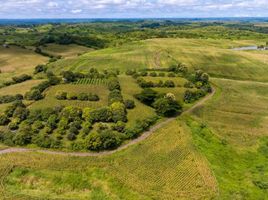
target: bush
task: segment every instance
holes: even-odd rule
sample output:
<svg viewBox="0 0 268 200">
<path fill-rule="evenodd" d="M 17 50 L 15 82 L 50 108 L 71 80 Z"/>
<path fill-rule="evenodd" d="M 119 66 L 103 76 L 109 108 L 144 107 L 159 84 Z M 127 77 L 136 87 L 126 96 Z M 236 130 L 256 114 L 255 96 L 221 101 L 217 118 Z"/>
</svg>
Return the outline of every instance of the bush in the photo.
<svg viewBox="0 0 268 200">
<path fill-rule="evenodd" d="M 124 132 L 126 124 L 124 122 L 120 121 L 118 121 L 118 122 L 112 125 L 112 129 L 119 132 Z"/>
<path fill-rule="evenodd" d="M 8 95 L 0 96 L 0 104 L 9 103 L 10 103 L 17 100 L 22 100 L 23 98 L 24 97 L 20 94 L 16 94 L 18 95 Z"/>
<path fill-rule="evenodd" d="M 160 77 L 165 77 L 165 73 L 161 72 L 159 74 Z"/>
<path fill-rule="evenodd" d="M 26 74 L 21 74 L 23 75 L 13 77 L 12 80 L 16 83 L 21 83 L 28 80 L 32 79 L 32 77 L 31 76 Z"/>
<path fill-rule="evenodd" d="M 34 74 L 37 74 L 42 72 L 45 72 L 47 69 L 45 65 L 38 65 L 35 67 Z"/>
<path fill-rule="evenodd" d="M 157 93 L 157 92 L 151 89 L 144 89 L 140 94 L 136 94 L 135 97 L 139 100 L 145 104 L 150 106 L 155 100 L 158 94 Z"/>
<path fill-rule="evenodd" d="M 117 102 L 113 103 L 110 107 L 112 114 L 112 118 L 113 122 L 116 122 L 121 121 L 126 122 L 127 120 L 127 114 L 126 109 L 124 104 L 120 102 Z"/>
<path fill-rule="evenodd" d="M 23 107 L 18 107 L 14 110 L 13 114 L 13 118 L 16 118 L 20 120 L 21 121 L 25 120 L 25 118 L 26 120 L 29 114 L 29 110 Z"/>
<path fill-rule="evenodd" d="M 55 97 L 57 98 L 55 99 L 62 100 L 66 100 L 67 98 L 67 92 L 59 91 L 57 91 Z"/>
<path fill-rule="evenodd" d="M 116 102 L 123 102 L 123 97 L 120 91 L 121 90 L 114 89 L 116 90 L 114 90 L 109 93 L 108 100 L 109 105 L 110 105 Z"/>
<path fill-rule="evenodd" d="M 135 101 L 133 100 L 126 100 L 124 103 L 126 108 L 129 109 L 134 109 L 135 107 Z"/>
<path fill-rule="evenodd" d="M 76 77 L 74 73 L 70 71 L 63 71 L 61 74 L 63 77 L 64 82 L 67 83 L 73 82 L 76 81 Z"/>
<path fill-rule="evenodd" d="M 116 79 L 118 78 L 110 78 L 108 81 L 108 88 L 110 91 L 117 90 L 121 90 L 120 84 L 118 80 Z"/>
<path fill-rule="evenodd" d="M 206 94 L 206 92 L 202 90 L 198 90 L 194 91 L 186 90 L 184 96 L 184 102 L 189 103 L 191 103 L 201 98 L 202 96 L 203 98 Z"/>
<path fill-rule="evenodd" d="M 67 99 L 70 100 L 77 100 L 77 96 L 74 94 L 68 93 L 67 95 Z"/>
<path fill-rule="evenodd" d="M 118 147 L 122 142 L 120 135 L 120 134 L 114 131 L 108 130 L 106 130 L 99 133 L 95 132 L 88 135 L 86 139 L 86 143 L 87 149 L 95 151 L 108 150 L 114 149 Z"/>
<path fill-rule="evenodd" d="M 37 101 L 43 98 L 43 96 L 40 91 L 41 90 L 35 89 L 34 89 L 30 91 L 25 94 L 25 99 L 28 100 L 32 100 Z"/>
<path fill-rule="evenodd" d="M 0 126 L 2 126 L 7 125 L 10 121 L 8 117 L 6 117 L 8 116 L 4 114 L 0 114 Z"/>
<path fill-rule="evenodd" d="M 151 72 L 149 75 L 152 77 L 156 77 L 157 75 L 157 73 L 155 72 Z"/>
<path fill-rule="evenodd" d="M 112 120 L 112 114 L 111 109 L 107 107 L 102 107 L 104 108 L 100 108 L 92 111 L 90 113 L 91 117 L 90 115 L 92 121 L 95 122 L 111 122 Z"/>
<path fill-rule="evenodd" d="M 169 74 L 168 72 L 168 77 L 175 77 L 176 76 L 175 73 L 171 72 Z"/>
<path fill-rule="evenodd" d="M 156 110 L 157 113 L 162 116 L 169 117 L 174 116 L 176 114 L 181 113 L 182 109 L 182 106 L 175 100 L 171 98 L 165 97 L 164 98 L 160 98 L 155 101 L 153 105 L 153 106 Z"/>
<path fill-rule="evenodd" d="M 171 80 L 169 80 L 165 81 L 166 82 L 162 85 L 165 87 L 175 87 L 175 83 Z"/>
</svg>

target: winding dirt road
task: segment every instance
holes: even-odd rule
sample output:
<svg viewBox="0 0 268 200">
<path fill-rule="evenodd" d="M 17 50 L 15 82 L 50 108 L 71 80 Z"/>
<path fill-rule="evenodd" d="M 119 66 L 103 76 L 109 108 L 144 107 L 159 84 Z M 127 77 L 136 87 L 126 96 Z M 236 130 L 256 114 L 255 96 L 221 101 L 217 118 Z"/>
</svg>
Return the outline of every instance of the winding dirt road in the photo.
<svg viewBox="0 0 268 200">
<path fill-rule="evenodd" d="M 101 156 L 110 155 L 128 148 L 129 147 L 140 142 L 144 140 L 154 133 L 154 132 L 170 122 L 176 119 L 176 117 L 172 118 L 170 118 L 154 126 L 148 131 L 144 133 L 139 137 L 135 139 L 124 145 L 123 145 L 116 149 L 111 151 L 106 151 L 93 153 L 89 153 L 85 152 L 86 153 L 80 152 L 64 152 L 60 151 L 44 150 L 35 149 L 21 148 L 9 148 L 2 150 L 0 150 L 0 156 L 4 154 L 17 153 L 30 152 L 34 152 L 50 154 L 57 155 L 73 156 L 80 157 L 94 157 Z M 213 87 L 212 93 L 211 93 L 195 104 L 195 105 L 183 112 L 181 116 L 191 113 L 192 111 L 201 106 L 207 101 L 212 98 L 215 93 L 215 89 Z"/>
</svg>

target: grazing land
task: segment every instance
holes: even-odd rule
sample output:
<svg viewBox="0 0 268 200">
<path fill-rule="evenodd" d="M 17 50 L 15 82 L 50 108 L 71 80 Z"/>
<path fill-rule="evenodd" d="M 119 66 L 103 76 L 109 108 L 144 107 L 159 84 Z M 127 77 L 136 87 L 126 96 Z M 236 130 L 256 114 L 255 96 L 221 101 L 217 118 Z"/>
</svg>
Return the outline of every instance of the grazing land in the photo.
<svg viewBox="0 0 268 200">
<path fill-rule="evenodd" d="M 24 95 L 27 92 L 33 87 L 39 84 L 45 80 L 29 80 L 27 81 L 26 81 L 22 83 L 16 84 L 6 87 L 1 88 L 0 91 L 0 95 L 13 95 L 20 94 Z"/>
<path fill-rule="evenodd" d="M 0 69 L 2 73 L 0 75 L 0 83 L 10 79 L 11 77 L 16 75 L 28 73 L 32 73 L 33 70 L 35 66 L 39 64 L 43 64 L 47 62 L 48 58 L 45 57 L 35 53 L 33 51 L 19 47 L 15 46 L 9 46 L 9 48 L 5 48 L 1 46 L 0 47 Z"/>
<path fill-rule="evenodd" d="M 91 49 L 86 47 L 73 44 L 67 45 L 50 44 L 46 44 L 48 45 L 41 47 L 42 51 L 49 54 L 50 55 L 52 55 L 56 57 L 58 56 L 62 56 L 64 58 L 70 58 L 78 56 L 79 54 L 83 54 L 83 53 L 91 51 Z"/>
</svg>

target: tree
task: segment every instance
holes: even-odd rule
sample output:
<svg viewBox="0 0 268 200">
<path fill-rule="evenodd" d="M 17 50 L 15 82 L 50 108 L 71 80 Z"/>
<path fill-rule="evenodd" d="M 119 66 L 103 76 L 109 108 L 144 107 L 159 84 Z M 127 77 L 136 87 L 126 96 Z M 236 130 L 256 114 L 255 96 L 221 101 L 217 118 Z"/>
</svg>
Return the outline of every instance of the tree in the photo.
<svg viewBox="0 0 268 200">
<path fill-rule="evenodd" d="M 17 107 L 14 112 L 13 114 L 13 118 L 16 118 L 20 120 L 21 121 L 25 120 L 25 118 L 26 120 L 29 114 L 29 110 L 23 107 Z"/>
<path fill-rule="evenodd" d="M 30 91 L 25 94 L 25 99 L 29 100 L 33 100 L 36 101 L 42 99 L 43 97 L 40 91 L 41 90 L 35 89 L 34 89 Z"/>
<path fill-rule="evenodd" d="M 75 74 L 73 72 L 69 71 L 63 71 L 62 74 L 64 82 L 69 83 L 70 82 L 74 82 L 76 79 Z"/>
<path fill-rule="evenodd" d="M 82 118 L 86 121 L 91 121 L 91 113 L 92 109 L 88 107 L 86 108 L 84 108 L 83 111 Z"/>
<path fill-rule="evenodd" d="M 166 117 L 170 117 L 175 115 L 176 114 L 181 112 L 182 111 L 182 107 L 177 101 L 172 98 L 165 96 L 167 97 L 157 99 L 153 105 L 153 106 L 158 114 Z"/>
<path fill-rule="evenodd" d="M 126 122 L 127 120 L 127 114 L 126 109 L 124 104 L 120 102 L 116 102 L 114 103 L 110 106 L 112 114 L 112 120 L 115 122 L 121 121 Z"/>
<path fill-rule="evenodd" d="M 108 89 L 111 91 L 116 90 L 120 90 L 121 88 L 120 89 L 120 84 L 118 80 L 116 79 L 118 78 L 110 78 L 108 81 Z"/>
<path fill-rule="evenodd" d="M 153 103 L 157 96 L 157 92 L 151 89 L 146 89 L 148 88 L 144 89 L 140 94 L 135 95 L 136 98 L 147 105 L 152 105 L 152 103 Z"/>
</svg>

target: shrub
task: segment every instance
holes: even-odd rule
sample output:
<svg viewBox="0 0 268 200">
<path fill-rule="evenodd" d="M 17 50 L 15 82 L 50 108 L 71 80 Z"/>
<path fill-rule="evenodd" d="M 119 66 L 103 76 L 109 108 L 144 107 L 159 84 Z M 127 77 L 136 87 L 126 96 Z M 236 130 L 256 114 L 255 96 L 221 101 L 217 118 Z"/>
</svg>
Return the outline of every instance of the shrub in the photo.
<svg viewBox="0 0 268 200">
<path fill-rule="evenodd" d="M 157 73 L 155 72 L 151 72 L 149 75 L 152 77 L 156 77 L 157 75 Z"/>
<path fill-rule="evenodd" d="M 165 73 L 161 72 L 159 74 L 160 77 L 165 77 Z"/>
<path fill-rule="evenodd" d="M 55 97 L 57 98 L 55 99 L 62 100 L 66 100 L 67 98 L 67 92 L 59 91 L 57 91 Z"/>
<path fill-rule="evenodd" d="M 109 105 L 113 104 L 115 102 L 123 102 L 123 97 L 120 91 L 121 90 L 114 89 L 116 90 L 114 90 L 109 93 L 108 100 Z"/>
<path fill-rule="evenodd" d="M 17 100 L 22 100 L 23 98 L 24 97 L 20 94 L 16 94 L 18 95 L 8 95 L 0 96 L 0 104 L 6 103 L 10 103 Z"/>
<path fill-rule="evenodd" d="M 135 107 L 135 101 L 133 100 L 126 100 L 124 103 L 126 108 L 129 109 L 134 109 Z"/>
<path fill-rule="evenodd" d="M 63 77 L 64 82 L 67 83 L 73 82 L 76 81 L 76 77 L 74 73 L 70 71 L 63 71 L 61 74 Z"/>
<path fill-rule="evenodd" d="M 20 120 L 21 121 L 25 120 L 25 118 L 26 120 L 29 114 L 29 110 L 23 107 L 18 107 L 14 110 L 13 117 L 14 118 L 16 118 Z"/>
<path fill-rule="evenodd" d="M 40 91 L 41 90 L 34 89 L 30 91 L 25 94 L 25 99 L 28 100 L 32 100 L 36 101 L 42 99 L 43 97 L 43 96 Z"/>
<path fill-rule="evenodd" d="M 108 81 L 108 89 L 111 91 L 116 90 L 120 90 L 121 89 L 119 81 L 118 82 L 117 78 L 110 78 Z"/>
<path fill-rule="evenodd" d="M 175 83 L 171 80 L 167 80 L 167 82 L 166 80 L 163 86 L 166 87 L 175 87 Z"/>
<path fill-rule="evenodd" d="M 35 67 L 34 74 L 36 74 L 41 72 L 45 72 L 47 68 L 46 67 L 45 65 L 38 65 Z"/>
<path fill-rule="evenodd" d="M 127 120 L 127 114 L 126 109 L 124 104 L 120 102 L 117 102 L 113 103 L 110 107 L 112 114 L 112 118 L 113 122 L 116 122 L 121 121 L 126 122 Z"/>
<path fill-rule="evenodd" d="M 60 117 L 63 118 L 61 117 L 68 119 L 69 121 L 73 121 L 77 119 L 81 119 L 82 115 L 82 111 L 81 109 L 76 107 L 68 106 L 69 107 L 65 107 L 61 112 L 61 113 Z"/>
<path fill-rule="evenodd" d="M 77 96 L 74 94 L 68 93 L 67 95 L 67 99 L 70 100 L 77 100 Z"/>
<path fill-rule="evenodd" d="M 95 122 L 111 122 L 112 120 L 112 114 L 111 109 L 107 107 L 102 107 L 104 108 L 101 108 L 94 110 L 90 112 L 91 118 L 92 121 Z"/>
<path fill-rule="evenodd" d="M 8 117 L 6 117 L 8 116 L 4 114 L 0 114 L 0 126 L 2 126 L 7 125 L 10 121 Z"/>
<path fill-rule="evenodd" d="M 118 122 L 112 125 L 112 129 L 119 132 L 124 132 L 126 124 L 124 122 L 120 121 L 118 121 Z"/>
<path fill-rule="evenodd" d="M 86 143 L 87 149 L 95 151 L 108 150 L 117 148 L 122 142 L 121 138 L 119 134 L 119 133 L 110 130 L 106 130 L 99 133 L 95 132 L 88 135 L 86 139 Z"/>
<path fill-rule="evenodd" d="M 169 74 L 168 72 L 168 77 L 175 77 L 176 76 L 175 73 L 171 72 Z"/>
<path fill-rule="evenodd" d="M 157 96 L 157 92 L 151 89 L 144 89 L 140 94 L 136 94 L 135 97 L 139 100 L 147 105 L 152 105 L 152 104 L 155 100 Z"/>
<path fill-rule="evenodd" d="M 28 80 L 32 79 L 32 77 L 31 76 L 26 74 L 23 74 L 19 76 L 12 77 L 12 80 L 16 83 L 21 83 Z"/>
<path fill-rule="evenodd" d="M 181 113 L 182 109 L 182 106 L 175 100 L 171 98 L 165 97 L 164 98 L 160 98 L 155 101 L 153 105 L 153 106 L 156 110 L 157 113 L 162 116 L 168 117 L 173 116 L 178 113 Z"/>
</svg>

